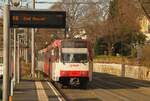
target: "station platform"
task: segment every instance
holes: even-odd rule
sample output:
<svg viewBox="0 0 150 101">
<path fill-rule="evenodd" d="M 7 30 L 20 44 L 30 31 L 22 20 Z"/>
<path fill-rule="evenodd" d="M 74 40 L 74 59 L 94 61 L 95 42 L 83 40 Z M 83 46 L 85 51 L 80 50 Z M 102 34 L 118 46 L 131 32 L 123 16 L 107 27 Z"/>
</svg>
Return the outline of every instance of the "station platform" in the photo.
<svg viewBox="0 0 150 101">
<path fill-rule="evenodd" d="M 12 100 L 13 101 L 61 101 L 59 100 L 63 101 L 60 94 L 58 92 L 51 83 L 45 80 L 22 80 L 18 85 L 17 83 L 14 89 Z"/>
</svg>

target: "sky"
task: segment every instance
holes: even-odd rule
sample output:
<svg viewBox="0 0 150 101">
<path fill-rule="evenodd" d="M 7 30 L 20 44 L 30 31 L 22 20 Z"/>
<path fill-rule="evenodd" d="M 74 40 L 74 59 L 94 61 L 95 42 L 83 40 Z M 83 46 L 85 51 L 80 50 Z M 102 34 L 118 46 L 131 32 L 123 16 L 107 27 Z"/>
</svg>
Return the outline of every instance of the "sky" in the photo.
<svg viewBox="0 0 150 101">
<path fill-rule="evenodd" d="M 52 4 L 48 4 L 48 3 L 42 3 L 41 5 L 40 3 L 36 3 L 36 7 L 37 9 L 46 9 L 49 8 Z M 60 1 L 60 0 L 35 0 L 36 2 L 41 2 L 42 1 L 42 2 L 56 2 L 56 1 Z M 26 2 L 28 2 L 29 3 L 29 5 L 32 5 L 32 0 L 21 0 L 25 3 L 22 4 L 25 5 Z M 2 4 L 4 0 L 0 0 L 0 6 L 2 6 Z M 19 0 L 14 0 L 14 1 L 19 1 Z M 10 0 L 11 1 L 11 0 Z M 13 1 L 13 0 L 12 1 Z"/>
<path fill-rule="evenodd" d="M 36 9 L 46 9 L 51 8 L 49 7 L 53 4 L 44 3 L 40 4 L 41 3 L 36 3 L 35 6 Z M 26 2 L 24 1 L 27 1 L 29 5 L 29 7 L 32 7 L 32 0 L 22 0 L 24 3 L 21 5 L 25 6 L 26 4 Z M 41 2 L 41 1 L 44 2 L 52 2 L 61 1 L 59 0 L 36 0 L 34 1 Z M 3 0 L 0 0 L 0 6 L 4 5 L 3 4 Z M 2 10 L 0 10 L 0 17 L 2 14 Z M 12 0 L 10 0 L 10 1 L 11 1 Z"/>
<path fill-rule="evenodd" d="M 37 9 L 46 9 L 50 7 L 52 5 L 50 4 L 41 4 L 37 3 L 36 6 Z M 38 1 L 42 1 L 55 2 L 59 0 L 36 0 Z"/>
</svg>

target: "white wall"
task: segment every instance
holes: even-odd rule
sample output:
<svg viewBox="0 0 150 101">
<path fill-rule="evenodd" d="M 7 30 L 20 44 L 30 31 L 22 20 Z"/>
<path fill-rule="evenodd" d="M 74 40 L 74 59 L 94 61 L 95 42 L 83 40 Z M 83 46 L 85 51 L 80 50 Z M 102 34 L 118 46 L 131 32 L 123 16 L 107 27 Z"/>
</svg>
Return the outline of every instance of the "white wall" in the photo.
<svg viewBox="0 0 150 101">
<path fill-rule="evenodd" d="M 113 64 L 103 63 L 94 63 L 93 72 L 107 73 L 110 74 L 124 77 L 128 77 L 138 79 L 146 80 L 150 80 L 150 68 L 149 68 L 142 66 L 125 65 L 118 64 L 115 64 L 111 63 Z"/>
</svg>

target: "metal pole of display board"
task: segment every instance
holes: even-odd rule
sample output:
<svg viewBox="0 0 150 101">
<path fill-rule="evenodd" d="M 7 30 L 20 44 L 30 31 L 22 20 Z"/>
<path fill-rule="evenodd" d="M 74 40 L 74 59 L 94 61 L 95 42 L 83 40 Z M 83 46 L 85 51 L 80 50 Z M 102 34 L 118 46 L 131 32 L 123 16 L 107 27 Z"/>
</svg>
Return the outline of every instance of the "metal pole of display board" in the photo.
<svg viewBox="0 0 150 101">
<path fill-rule="evenodd" d="M 17 47 L 17 51 L 18 53 L 17 58 L 17 82 L 19 85 L 20 79 L 20 35 L 17 35 L 17 41 L 18 39 Z"/>
<path fill-rule="evenodd" d="M 16 82 L 16 65 L 17 67 L 16 62 L 16 42 L 17 38 L 16 33 L 17 35 L 16 30 L 18 29 L 14 28 L 14 74 L 13 72 L 14 76 L 14 86 Z"/>
<path fill-rule="evenodd" d="M 10 68 L 9 65 L 10 67 L 9 54 L 9 44 L 10 38 L 9 40 L 10 35 L 9 28 L 9 11 L 10 9 L 9 4 L 9 0 L 5 0 L 4 2 L 3 17 L 3 40 L 4 38 L 3 45 L 3 51 L 4 65 L 3 80 L 3 101 L 8 101 L 9 99 L 9 90 L 10 92 L 9 87 L 10 89 L 9 80 L 9 72 Z"/>
<path fill-rule="evenodd" d="M 25 60 L 27 65 L 28 61 L 28 29 L 26 29 L 26 30 L 25 34 L 26 32 L 25 41 L 26 46 L 25 53 Z"/>
</svg>

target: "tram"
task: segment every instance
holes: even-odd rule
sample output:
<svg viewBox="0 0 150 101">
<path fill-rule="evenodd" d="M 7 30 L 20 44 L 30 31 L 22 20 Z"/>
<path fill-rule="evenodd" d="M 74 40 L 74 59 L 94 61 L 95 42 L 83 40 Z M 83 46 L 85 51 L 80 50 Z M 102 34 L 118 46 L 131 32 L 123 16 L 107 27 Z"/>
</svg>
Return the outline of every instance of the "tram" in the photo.
<svg viewBox="0 0 150 101">
<path fill-rule="evenodd" d="M 49 78 L 53 81 L 61 83 L 63 85 L 78 85 L 82 88 L 86 88 L 88 83 L 88 82 L 92 81 L 93 62 L 92 55 L 92 50 L 90 42 L 86 40 L 80 39 L 65 39 L 61 40 L 56 40 L 51 44 L 38 52 L 38 68 L 41 68 L 42 71 L 49 76 Z"/>
</svg>

